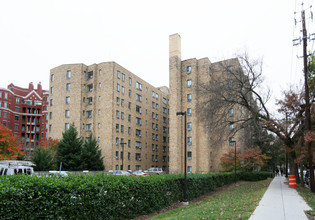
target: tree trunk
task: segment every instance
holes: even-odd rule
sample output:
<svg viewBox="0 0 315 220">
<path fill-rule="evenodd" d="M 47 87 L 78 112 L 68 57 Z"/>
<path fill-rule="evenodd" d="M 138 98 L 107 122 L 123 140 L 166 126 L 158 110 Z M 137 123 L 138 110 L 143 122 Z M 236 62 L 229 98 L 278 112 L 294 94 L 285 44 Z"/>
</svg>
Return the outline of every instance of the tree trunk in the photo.
<svg viewBox="0 0 315 220">
<path fill-rule="evenodd" d="M 298 172 L 298 166 L 294 161 L 296 158 L 296 154 L 294 150 L 293 150 L 289 152 L 290 162 L 289 160 L 290 168 L 290 173 L 291 175 L 295 175 L 297 185 L 298 184 L 300 183 L 300 180 Z"/>
</svg>

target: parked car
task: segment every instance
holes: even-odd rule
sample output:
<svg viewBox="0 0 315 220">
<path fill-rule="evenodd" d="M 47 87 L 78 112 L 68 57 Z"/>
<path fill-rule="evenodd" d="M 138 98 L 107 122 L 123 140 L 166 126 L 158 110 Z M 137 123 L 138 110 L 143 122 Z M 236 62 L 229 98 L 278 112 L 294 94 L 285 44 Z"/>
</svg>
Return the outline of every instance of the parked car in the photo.
<svg viewBox="0 0 315 220">
<path fill-rule="evenodd" d="M 66 177 L 68 176 L 68 172 L 66 171 L 49 171 L 49 176 L 53 176 Z"/>
<path fill-rule="evenodd" d="M 149 174 L 158 174 L 156 175 L 164 174 L 165 173 L 162 168 L 154 167 L 152 167 L 147 170 L 143 171 L 144 173 Z"/>
<path fill-rule="evenodd" d="M 28 161 L 10 160 L 3 160 L 5 161 L 0 161 L 0 176 L 9 175 L 20 174 L 33 175 L 34 173 L 33 167 L 31 167 L 35 165 L 32 162 Z"/>
<path fill-rule="evenodd" d="M 150 174 L 145 173 L 142 171 L 135 171 L 131 173 L 133 174 L 131 175 L 138 176 L 146 176 Z"/>
<path fill-rule="evenodd" d="M 115 175 L 119 175 L 130 176 L 131 174 L 127 171 L 119 170 L 115 170 L 110 174 Z"/>
</svg>

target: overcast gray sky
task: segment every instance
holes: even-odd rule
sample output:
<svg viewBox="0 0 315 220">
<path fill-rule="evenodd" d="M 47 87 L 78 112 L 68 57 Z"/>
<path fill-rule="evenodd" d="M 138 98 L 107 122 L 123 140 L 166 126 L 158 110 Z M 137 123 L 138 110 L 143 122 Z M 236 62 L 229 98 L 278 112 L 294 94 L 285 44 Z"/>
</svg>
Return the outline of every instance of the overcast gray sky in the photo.
<svg viewBox="0 0 315 220">
<path fill-rule="evenodd" d="M 210 0 L 196 0 L 192 1 L 178 0 L 85 0 L 0 0 L 0 53 L 1 73 L 0 87 L 5 87 L 11 82 L 18 86 L 27 87 L 29 82 L 41 82 L 44 88 L 48 90 L 49 82 L 49 70 L 62 64 L 75 63 L 83 63 L 87 65 L 109 61 L 115 61 L 154 86 L 168 86 L 169 80 L 168 62 L 169 36 L 174 33 L 180 33 L 182 40 L 182 59 L 207 57 L 213 62 L 233 57 L 237 53 L 248 51 L 250 56 L 255 58 L 260 57 L 264 60 L 265 83 L 272 89 L 274 95 L 279 97 L 281 89 L 287 88 L 289 84 L 298 83 L 302 76 L 302 59 L 297 59 L 296 55 L 302 56 L 301 46 L 292 48 L 292 39 L 300 35 L 301 23 L 294 24 L 294 17 L 300 22 L 301 0 L 222 0 L 218 1 Z M 313 2 L 304 0 L 304 9 Z M 313 23 L 307 23 L 310 34 L 312 30 Z M 312 50 L 314 44 L 310 41 L 308 49 Z M 308 19 L 310 10 L 306 10 L 306 14 Z"/>
</svg>

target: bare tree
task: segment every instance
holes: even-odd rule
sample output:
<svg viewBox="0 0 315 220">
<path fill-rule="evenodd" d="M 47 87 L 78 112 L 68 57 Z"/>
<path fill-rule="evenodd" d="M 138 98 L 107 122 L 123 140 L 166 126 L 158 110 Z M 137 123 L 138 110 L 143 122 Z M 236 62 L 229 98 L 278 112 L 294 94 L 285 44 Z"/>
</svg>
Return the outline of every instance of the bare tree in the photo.
<svg viewBox="0 0 315 220">
<path fill-rule="evenodd" d="M 297 174 L 297 167 L 294 162 L 296 155 L 293 147 L 303 135 L 303 120 L 304 108 L 302 94 L 290 90 L 284 94 L 284 99 L 278 102 L 280 116 L 276 117 L 271 114 L 266 105 L 270 97 L 270 90 L 266 88 L 262 88 L 263 76 L 262 59 L 253 60 L 252 61 L 246 53 L 236 59 L 228 60 L 213 64 L 211 70 L 211 81 L 201 84 L 199 93 L 202 97 L 203 102 L 198 106 L 202 121 L 207 121 L 209 130 L 216 134 L 221 134 L 215 136 L 216 141 L 220 141 L 225 138 L 235 135 L 241 131 L 247 138 L 246 143 L 250 146 L 253 142 L 253 138 L 259 139 L 264 136 L 260 134 L 263 130 L 267 130 L 278 136 L 288 148 L 291 159 L 291 167 L 294 167 L 293 173 Z M 232 125 L 233 129 L 226 129 Z"/>
</svg>

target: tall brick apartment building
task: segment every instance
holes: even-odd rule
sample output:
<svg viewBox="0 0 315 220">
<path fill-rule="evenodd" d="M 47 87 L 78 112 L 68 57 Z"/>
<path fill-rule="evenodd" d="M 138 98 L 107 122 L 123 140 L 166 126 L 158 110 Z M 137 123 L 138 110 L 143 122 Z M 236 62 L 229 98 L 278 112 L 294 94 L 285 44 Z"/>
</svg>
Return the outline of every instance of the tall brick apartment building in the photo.
<svg viewBox="0 0 315 220">
<path fill-rule="evenodd" d="M 50 91 L 48 137 L 59 139 L 62 138 L 62 132 L 68 129 L 71 123 L 74 123 L 78 130 L 79 135 L 83 137 L 88 137 L 91 132 L 97 138 L 104 157 L 104 162 L 106 170 L 116 169 L 133 170 L 142 170 L 152 167 L 161 167 L 165 170 L 168 170 L 169 135 L 169 92 L 167 87 L 156 88 L 146 82 L 115 62 L 106 62 L 88 66 L 83 64 L 76 64 L 62 65 L 52 69 L 50 72 Z"/>
<path fill-rule="evenodd" d="M 42 89 L 40 82 L 35 90 L 33 83 L 29 83 L 29 88 L 23 88 L 16 86 L 13 84 L 8 85 L 7 89 L 5 88 L 0 88 L 0 120 L 2 124 L 12 130 L 14 134 L 21 137 L 21 141 L 23 145 L 24 154 L 26 159 L 30 159 L 32 152 L 41 140 L 46 139 L 47 131 L 47 117 L 48 91 Z"/>
<path fill-rule="evenodd" d="M 219 75 L 226 74 L 223 70 L 219 70 L 223 63 L 228 63 L 231 67 L 239 65 L 238 59 L 234 59 L 222 61 L 212 64 L 208 58 L 198 59 L 194 58 L 186 60 L 181 60 L 181 38 L 179 34 L 170 35 L 169 55 L 170 101 L 170 173 L 180 173 L 184 172 L 184 117 L 176 116 L 176 112 L 186 112 L 187 116 L 187 168 L 188 172 L 199 173 L 204 173 L 221 171 L 220 159 L 230 148 L 234 148 L 234 143 L 227 140 L 237 140 L 238 147 L 243 146 L 242 131 L 233 137 L 227 137 L 219 143 L 214 144 L 210 142 L 211 136 L 220 135 L 214 132 L 210 133 L 206 127 L 207 121 L 201 118 L 198 109 L 198 105 L 204 101 L 199 89 L 200 83 L 211 82 L 211 70 L 216 69 Z M 228 117 L 236 117 L 237 115 L 231 115 Z M 232 108 L 230 112 L 235 112 Z"/>
</svg>

